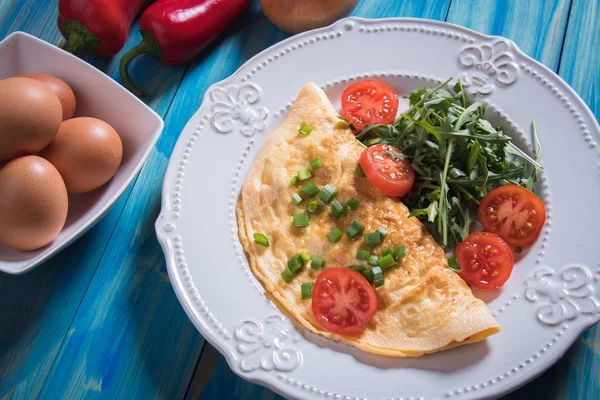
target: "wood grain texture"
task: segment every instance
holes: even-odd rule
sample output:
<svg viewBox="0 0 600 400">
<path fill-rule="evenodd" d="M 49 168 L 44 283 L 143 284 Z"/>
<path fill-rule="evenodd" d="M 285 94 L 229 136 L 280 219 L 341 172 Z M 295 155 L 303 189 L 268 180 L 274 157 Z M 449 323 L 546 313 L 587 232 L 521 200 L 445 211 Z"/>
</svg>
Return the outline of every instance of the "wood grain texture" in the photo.
<svg viewBox="0 0 600 400">
<path fill-rule="evenodd" d="M 82 238 L 34 271 L 22 276 L 11 276 L 0 273 L 0 361 L 0 399 L 32 399 L 38 396 L 56 357 L 75 314 L 81 302 L 131 191 L 131 186 L 102 220 Z M 25 31 L 56 45 L 65 44 L 56 26 L 57 9 L 56 2 L 33 0 L 3 2 L 0 2 L 0 38 L 16 30 Z M 185 68 L 167 68 L 147 58 L 139 61 L 134 68 L 141 71 L 141 78 L 154 77 L 148 88 L 152 94 L 149 103 L 160 115 L 165 115 L 172 100 Z M 117 65 L 118 57 L 107 60 L 89 56 L 82 57 L 114 78 L 118 78 Z M 125 48 L 131 47 L 140 40 L 136 25 Z"/>
</svg>

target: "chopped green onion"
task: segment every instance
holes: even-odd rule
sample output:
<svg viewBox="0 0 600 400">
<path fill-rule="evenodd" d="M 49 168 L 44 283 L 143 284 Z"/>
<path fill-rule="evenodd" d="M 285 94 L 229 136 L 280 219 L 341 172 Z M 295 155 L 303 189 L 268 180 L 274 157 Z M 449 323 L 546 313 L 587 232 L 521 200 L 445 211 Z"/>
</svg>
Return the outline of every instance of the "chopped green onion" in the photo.
<svg viewBox="0 0 600 400">
<path fill-rule="evenodd" d="M 322 164 L 320 158 L 315 158 L 309 161 L 310 167 L 314 170 L 322 167 Z"/>
<path fill-rule="evenodd" d="M 296 227 L 308 227 L 310 222 L 309 221 L 309 215 L 306 213 L 302 213 L 298 214 L 294 214 L 293 219 L 293 226 Z"/>
<path fill-rule="evenodd" d="M 254 242 L 257 244 L 265 247 L 269 247 L 269 243 L 268 239 L 264 234 L 260 233 L 255 233 L 253 234 Z"/>
<path fill-rule="evenodd" d="M 370 255 L 369 251 L 360 249 L 357 251 L 356 258 L 356 259 L 364 261 L 368 261 L 370 256 Z"/>
<path fill-rule="evenodd" d="M 360 273 L 367 281 L 371 283 L 372 281 L 372 277 L 370 269 L 360 266 L 348 266 L 347 268 L 355 271 Z"/>
<path fill-rule="evenodd" d="M 339 229 L 336 227 L 331 231 L 329 232 L 328 237 L 329 241 L 333 243 L 337 243 L 342 237 L 343 236 L 343 232 Z"/>
<path fill-rule="evenodd" d="M 374 247 L 381 243 L 381 237 L 379 233 L 377 232 L 372 232 L 374 233 L 369 233 L 364 235 L 364 244 L 369 247 Z"/>
<path fill-rule="evenodd" d="M 292 281 L 294 276 L 293 272 L 288 268 L 286 268 L 281 274 L 282 279 L 286 282 L 288 283 Z"/>
<path fill-rule="evenodd" d="M 287 264 L 288 269 L 293 273 L 296 273 L 302 266 L 302 259 L 300 254 L 295 254 L 290 258 L 288 259 Z"/>
<path fill-rule="evenodd" d="M 312 127 L 308 125 L 304 124 L 303 123 L 298 131 L 301 134 L 307 136 L 311 133 L 312 129 Z"/>
<path fill-rule="evenodd" d="M 339 201 L 336 200 L 331 203 L 330 210 L 333 215 L 337 220 L 341 217 L 346 215 L 346 210 L 341 204 Z"/>
<path fill-rule="evenodd" d="M 378 257 L 374 255 L 371 255 L 368 260 L 367 263 L 372 266 L 377 266 L 378 264 Z"/>
<path fill-rule="evenodd" d="M 384 278 L 382 268 L 381 268 L 377 266 L 370 269 L 371 277 L 373 285 L 376 287 L 382 286 L 384 283 Z"/>
<path fill-rule="evenodd" d="M 406 249 L 405 245 L 396 245 L 394 248 L 394 258 L 397 262 L 400 259 L 405 257 L 406 255 Z"/>
<path fill-rule="evenodd" d="M 319 189 L 314 182 L 310 182 L 301 188 L 302 192 L 309 198 L 311 198 L 319 194 Z"/>
<path fill-rule="evenodd" d="M 303 282 L 301 286 L 301 296 L 303 300 L 312 298 L 312 291 L 314 286 L 314 282 Z"/>
<path fill-rule="evenodd" d="M 291 179 L 290 184 L 292 185 L 296 185 L 299 181 L 299 180 L 298 176 L 295 176 Z"/>
<path fill-rule="evenodd" d="M 354 197 L 353 197 L 347 201 L 345 205 L 345 207 L 349 209 L 350 210 L 356 210 L 358 207 L 360 203 L 360 201 Z"/>
<path fill-rule="evenodd" d="M 300 256 L 303 262 L 307 262 L 311 260 L 311 256 L 305 251 L 302 251 L 300 254 Z"/>
<path fill-rule="evenodd" d="M 311 213 L 315 212 L 318 206 L 318 202 L 315 200 L 308 203 L 306 209 L 309 213 Z"/>
<path fill-rule="evenodd" d="M 377 232 L 380 234 L 382 240 L 388 235 L 388 231 L 387 231 L 381 227 L 378 227 L 376 231 Z"/>
<path fill-rule="evenodd" d="M 355 220 L 354 220 L 351 225 L 347 228 L 346 232 L 346 236 L 352 240 L 357 240 L 363 233 L 365 228 L 359 221 Z"/>
<path fill-rule="evenodd" d="M 329 185 L 330 184 L 328 184 L 324 186 L 319 194 L 319 199 L 328 204 L 331 202 L 336 195 L 337 194 L 337 190 Z"/>
<path fill-rule="evenodd" d="M 311 171 L 307 169 L 302 169 L 304 170 L 298 170 L 297 174 L 299 181 L 311 179 L 312 175 Z"/>
<path fill-rule="evenodd" d="M 324 259 L 318 256 L 313 256 L 311 260 L 311 267 L 312 269 L 321 270 L 323 269 Z"/>
<path fill-rule="evenodd" d="M 389 247 L 385 247 L 381 252 L 382 257 L 383 257 L 387 255 L 392 255 L 393 253 L 392 249 Z"/>
<path fill-rule="evenodd" d="M 455 272 L 460 273 L 462 272 L 462 270 L 457 260 L 456 253 L 449 258 L 448 259 L 448 265 L 451 270 Z"/>
<path fill-rule="evenodd" d="M 366 177 L 366 175 L 363 169 L 360 164 L 357 164 L 357 172 L 360 177 Z"/>
<path fill-rule="evenodd" d="M 385 269 L 389 268 L 395 264 L 395 262 L 394 257 L 390 254 L 388 254 L 384 256 L 379 258 L 377 262 L 379 267 L 383 269 Z"/>
<path fill-rule="evenodd" d="M 295 205 L 297 205 L 301 203 L 303 199 L 302 198 L 298 193 L 294 193 L 291 197 L 291 202 Z"/>
</svg>

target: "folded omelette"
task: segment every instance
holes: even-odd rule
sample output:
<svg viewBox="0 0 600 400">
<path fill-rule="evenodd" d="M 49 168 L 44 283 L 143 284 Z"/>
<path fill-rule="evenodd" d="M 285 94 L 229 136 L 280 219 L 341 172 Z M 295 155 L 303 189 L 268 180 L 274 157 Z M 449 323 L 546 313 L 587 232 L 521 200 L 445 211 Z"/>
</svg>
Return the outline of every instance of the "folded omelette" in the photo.
<svg viewBox="0 0 600 400">
<path fill-rule="evenodd" d="M 306 328 L 325 337 L 352 345 L 366 352 L 396 357 L 417 356 L 483 340 L 501 329 L 483 302 L 474 297 L 470 289 L 459 276 L 448 268 L 444 252 L 417 218 L 409 218 L 409 210 L 400 200 L 382 194 L 357 172 L 357 162 L 364 147 L 356 141 L 350 129 L 337 118 L 338 114 L 323 91 L 312 82 L 302 88 L 285 120 L 268 138 L 258 154 L 244 184 L 237 208 L 239 235 L 252 271 L 281 309 Z M 381 226 L 389 232 L 380 246 L 406 245 L 406 255 L 397 265 L 385 271 L 385 284 L 377 288 L 378 308 L 373 318 L 361 334 L 353 336 L 343 336 L 324 330 L 314 318 L 310 300 L 301 300 L 301 283 L 314 281 L 320 271 L 304 266 L 289 284 L 280 277 L 289 258 L 300 251 L 321 256 L 325 261 L 325 267 L 359 265 L 356 255 L 363 241 L 352 241 L 345 237 L 337 243 L 331 243 L 326 236 L 335 226 L 344 232 L 355 219 L 365 225 L 365 232 L 372 232 Z M 354 197 L 360 200 L 360 207 L 337 220 L 328 211 L 311 214 L 310 225 L 305 228 L 294 227 L 292 221 L 294 213 L 303 212 L 305 203 L 295 206 L 289 199 L 303 184 L 291 185 L 289 180 L 313 158 L 320 158 L 322 167 L 314 171 L 312 180 L 319 188 L 328 184 L 338 189 L 337 199 L 347 199 Z M 253 241 L 253 233 L 261 233 L 269 237 L 270 247 L 257 246 Z M 303 123 L 313 128 L 308 137 L 297 133 Z"/>
</svg>

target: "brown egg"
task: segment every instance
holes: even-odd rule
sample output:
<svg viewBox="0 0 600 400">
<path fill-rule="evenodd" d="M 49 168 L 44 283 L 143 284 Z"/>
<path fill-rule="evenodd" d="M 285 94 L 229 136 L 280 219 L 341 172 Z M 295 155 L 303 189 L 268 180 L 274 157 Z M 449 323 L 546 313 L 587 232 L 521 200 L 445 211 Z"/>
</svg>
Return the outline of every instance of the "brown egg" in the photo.
<svg viewBox="0 0 600 400">
<path fill-rule="evenodd" d="M 47 85 L 57 96 L 61 102 L 62 110 L 62 121 L 73 117 L 76 109 L 76 100 L 74 92 L 69 85 L 62 80 L 51 75 L 40 73 L 29 73 L 27 74 L 21 74 L 16 76 L 20 77 L 24 77 L 37 80 Z"/>
<path fill-rule="evenodd" d="M 115 130 L 107 123 L 99 119 L 87 117 L 80 117 L 67 120 L 62 123 L 54 141 L 39 154 L 52 163 L 61 174 L 64 180 L 69 194 L 76 194 L 91 191 L 105 184 L 114 176 L 121 162 L 123 150 L 121 139 Z"/>
<path fill-rule="evenodd" d="M 5 165 L 0 171 L 0 236 L 0 242 L 20 251 L 36 250 L 52 242 L 61 231 L 66 221 L 68 209 L 68 198 L 65 185 L 57 169 L 47 161 L 37 156 L 25 156 L 14 160 Z"/>
<path fill-rule="evenodd" d="M 9 160 L 21 155 L 31 154 L 39 151 L 50 143 L 56 134 L 62 120 L 62 107 L 58 98 L 48 86 L 34 79 L 19 77 L 8 78 L 0 81 L 0 160 Z"/>
</svg>

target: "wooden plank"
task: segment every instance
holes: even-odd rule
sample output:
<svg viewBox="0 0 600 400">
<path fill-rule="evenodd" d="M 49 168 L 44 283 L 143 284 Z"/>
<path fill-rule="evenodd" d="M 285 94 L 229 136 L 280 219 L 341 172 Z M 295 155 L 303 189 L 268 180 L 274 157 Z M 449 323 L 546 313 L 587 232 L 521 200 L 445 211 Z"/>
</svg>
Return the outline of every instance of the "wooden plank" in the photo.
<svg viewBox="0 0 600 400">
<path fill-rule="evenodd" d="M 30 399 L 38 396 L 67 332 L 131 191 L 131 186 L 102 220 L 81 239 L 46 263 L 30 273 L 17 277 L 0 274 L 0 308 L 1 312 L 0 337 L 0 398 Z M 52 43 L 60 45 L 64 43 L 56 27 L 57 3 L 29 0 L 25 2 L 11 2 L 8 7 L 2 4 L 4 12 L 0 26 L 1 37 L 15 30 L 25 31 Z M 142 79 L 154 77 L 148 86 L 150 94 L 148 103 L 164 117 L 186 68 L 166 68 L 147 57 L 138 62 L 134 68 Z M 83 57 L 114 78 L 118 77 L 117 67 L 118 57 L 106 60 L 88 56 Z M 126 46 L 130 47 L 140 40 L 136 25 Z"/>
<path fill-rule="evenodd" d="M 595 115 L 600 121 L 600 54 L 595 49 L 600 48 L 600 0 L 574 0 L 571 8 L 568 26 L 560 61 L 559 75 L 576 90 Z M 600 325 L 597 324 L 584 333 L 557 364 L 533 382 L 516 392 L 511 398 L 520 399 L 542 398 L 547 399 L 598 399 L 600 392 Z M 600 138 L 596 137 L 595 141 L 600 143 Z"/>
<path fill-rule="evenodd" d="M 503 36 L 512 40 L 527 54 L 554 70 L 558 67 L 558 62 L 567 20 L 570 0 L 545 0 L 533 1 L 511 0 L 481 0 L 476 2 L 469 0 L 453 0 L 448 15 L 447 21 L 487 34 Z"/>
<path fill-rule="evenodd" d="M 79 309 L 75 317 L 39 398 L 123 398 L 134 399 L 183 397 L 204 342 L 183 311 L 174 294 L 166 273 L 163 255 L 154 234 L 154 223 L 159 211 L 163 176 L 170 154 L 183 127 L 199 105 L 203 94 L 210 84 L 231 74 L 246 59 L 244 50 L 258 39 L 250 34 L 258 7 L 243 22 L 248 22 L 245 30 L 236 25 L 189 68 L 166 121 L 166 129 L 141 173 Z"/>
<path fill-rule="evenodd" d="M 259 399 L 267 400 L 277 396 L 272 391 L 246 381 L 234 374 L 229 368 L 223 357 L 208 343 L 194 374 L 186 399 L 219 399 L 230 398 Z M 443 1 L 429 0 L 425 1 L 413 0 L 411 1 L 361 1 L 353 11 L 352 15 L 368 18 L 382 18 L 399 16 L 443 20 L 447 13 L 450 1 Z M 261 14 L 260 19 L 260 27 L 252 33 L 257 36 L 287 36 L 282 33 L 273 35 L 260 29 L 264 28 L 268 32 L 275 31 L 280 33 Z M 273 40 L 268 45 L 277 42 Z"/>
</svg>

